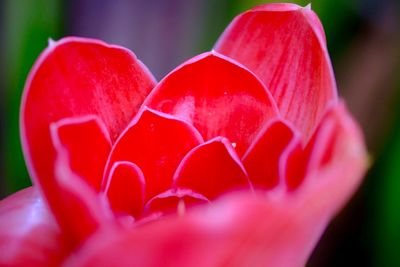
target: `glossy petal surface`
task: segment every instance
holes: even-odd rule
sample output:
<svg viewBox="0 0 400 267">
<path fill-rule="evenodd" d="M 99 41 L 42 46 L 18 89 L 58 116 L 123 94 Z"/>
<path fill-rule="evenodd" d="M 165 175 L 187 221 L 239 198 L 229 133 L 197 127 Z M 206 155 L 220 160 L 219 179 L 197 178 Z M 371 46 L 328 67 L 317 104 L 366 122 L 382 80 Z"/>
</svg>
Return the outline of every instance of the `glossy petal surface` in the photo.
<svg viewBox="0 0 400 267">
<path fill-rule="evenodd" d="M 30 266 L 34 267 L 45 266 L 59 266 L 69 251 L 69 246 L 67 241 L 45 204 L 36 188 L 31 187 L 16 193 L 1 201 L 0 202 L 0 266 L 8 266 L 21 267 Z"/>
<path fill-rule="evenodd" d="M 267 4 L 255 8 L 236 17 L 221 36 L 215 47 L 217 51 L 234 59 L 245 65 L 257 75 L 270 90 L 283 116 L 290 121 L 304 134 L 304 138 L 307 140 L 329 103 L 337 98 L 337 91 L 331 64 L 327 50 L 322 26 L 314 12 L 308 6 L 304 8 L 293 4 Z"/>
<path fill-rule="evenodd" d="M 173 174 L 179 163 L 188 151 L 202 142 L 200 134 L 190 125 L 176 118 L 145 108 L 135 119 L 116 143 L 111 153 L 106 171 L 106 178 L 113 163 L 117 161 L 129 161 L 137 165 L 143 171 L 146 185 L 145 200 L 147 200 L 171 187 Z"/>
<path fill-rule="evenodd" d="M 107 181 L 104 191 L 110 203 L 112 210 L 117 213 L 132 215 L 138 217 L 142 212 L 144 203 L 145 185 L 145 179 L 142 172 L 138 166 L 130 162 L 124 161 L 116 161 L 110 171 L 110 176 Z"/>
<path fill-rule="evenodd" d="M 56 145 L 62 147 L 68 151 L 71 167 L 72 170 L 79 176 L 85 178 L 87 183 L 96 191 L 99 191 L 103 176 L 104 169 L 111 147 L 111 142 L 107 131 L 103 125 L 96 116 L 87 116 L 86 117 L 72 118 L 65 119 L 52 124 L 52 130 L 53 140 L 59 144 Z"/>
<path fill-rule="evenodd" d="M 21 106 L 21 138 L 26 161 L 31 177 L 35 183 L 41 186 L 43 193 L 58 221 L 63 220 L 57 210 L 60 196 L 59 186 L 54 176 L 54 170 L 56 155 L 50 136 L 50 124 L 65 118 L 90 115 L 96 115 L 103 121 L 110 134 L 111 141 L 115 140 L 120 133 L 136 113 L 144 98 L 154 86 L 154 79 L 140 61 L 129 51 L 121 47 L 111 46 L 99 41 L 73 37 L 50 43 L 49 47 L 40 56 L 30 73 L 27 81 Z M 72 213 L 72 210 L 63 210 L 63 212 Z"/>
<path fill-rule="evenodd" d="M 237 144 L 236 149 L 239 155 L 243 154 L 260 128 L 269 119 L 278 115 L 274 101 L 267 90 L 257 78 L 244 67 L 229 59 L 215 52 L 210 52 L 198 56 L 188 61 L 177 68 L 161 81 L 145 101 L 145 105 L 157 110 L 176 116 L 187 121 L 195 126 L 206 140 L 219 136 L 227 137 L 232 142 Z"/>
<path fill-rule="evenodd" d="M 249 190 L 251 186 L 245 170 L 233 147 L 226 138 L 217 137 L 191 150 L 185 157 L 180 164 L 174 176 L 174 187 L 178 188 L 187 188 L 203 195 L 211 200 L 224 193 L 239 189 L 245 189 Z"/>
</svg>

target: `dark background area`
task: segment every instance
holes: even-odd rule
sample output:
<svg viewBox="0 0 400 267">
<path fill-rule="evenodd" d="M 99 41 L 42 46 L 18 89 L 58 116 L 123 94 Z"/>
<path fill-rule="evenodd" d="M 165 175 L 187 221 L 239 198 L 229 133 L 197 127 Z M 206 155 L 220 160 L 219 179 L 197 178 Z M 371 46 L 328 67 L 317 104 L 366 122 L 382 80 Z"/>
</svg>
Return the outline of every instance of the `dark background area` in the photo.
<svg viewBox="0 0 400 267">
<path fill-rule="evenodd" d="M 312 1 L 293 1 L 303 6 L 311 2 L 313 10 L 318 14 L 324 26 L 340 92 L 352 112 L 363 127 L 373 164 L 362 186 L 353 199 L 331 224 L 311 257 L 308 266 L 400 266 L 400 44 L 400 0 L 316 0 Z M 48 38 L 56 39 L 70 35 L 98 38 L 107 42 L 128 47 L 144 62 L 159 80 L 173 68 L 192 56 L 211 49 L 219 35 L 235 15 L 265 1 L 247 0 L 147 0 L 143 1 L 105 0 L 1 0 L 0 5 L 0 186 L 0 197 L 4 196 L 30 185 L 20 146 L 18 123 L 20 98 L 27 74 L 38 55 L 47 45 Z"/>
</svg>

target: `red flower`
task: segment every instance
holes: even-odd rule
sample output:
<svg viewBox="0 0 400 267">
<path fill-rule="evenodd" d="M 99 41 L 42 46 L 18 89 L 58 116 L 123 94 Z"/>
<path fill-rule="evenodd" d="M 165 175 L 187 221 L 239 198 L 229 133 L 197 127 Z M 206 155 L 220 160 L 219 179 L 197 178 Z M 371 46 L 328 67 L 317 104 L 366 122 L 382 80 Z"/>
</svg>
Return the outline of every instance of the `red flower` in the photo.
<svg viewBox="0 0 400 267">
<path fill-rule="evenodd" d="M 157 84 L 148 70 L 130 51 L 94 40 L 73 37 L 50 43 L 33 67 L 25 87 L 21 113 L 21 135 L 26 161 L 35 186 L 11 196 L 0 203 L 0 263 L 13 266 L 63 265 L 71 266 L 302 266 L 328 223 L 356 189 L 366 168 L 366 152 L 361 132 L 338 97 L 322 25 L 308 6 L 304 8 L 291 4 L 270 4 L 257 7 L 238 16 L 225 31 L 212 51 L 191 59 L 174 70 Z"/>
</svg>

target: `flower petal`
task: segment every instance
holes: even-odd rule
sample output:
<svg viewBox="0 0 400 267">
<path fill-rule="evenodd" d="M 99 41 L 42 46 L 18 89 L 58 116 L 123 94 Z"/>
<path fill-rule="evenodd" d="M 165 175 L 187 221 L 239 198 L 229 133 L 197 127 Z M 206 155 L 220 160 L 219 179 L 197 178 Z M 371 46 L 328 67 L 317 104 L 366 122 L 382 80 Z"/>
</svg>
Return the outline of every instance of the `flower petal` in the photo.
<svg viewBox="0 0 400 267">
<path fill-rule="evenodd" d="M 205 208 L 195 209 L 182 217 L 170 217 L 131 230 L 110 232 L 104 232 L 90 239 L 76 255 L 67 260 L 64 267 L 103 266 L 130 266 L 134 264 L 142 267 L 167 266 L 181 267 L 186 266 L 200 267 L 201 266 L 304 266 L 308 257 L 319 238 L 327 222 L 327 218 L 314 211 L 312 203 L 306 203 L 297 199 L 274 198 L 270 199 L 265 197 L 233 194 L 224 198 Z"/>
<path fill-rule="evenodd" d="M 294 137 L 295 131 L 283 121 L 278 120 L 266 125 L 266 126 L 260 133 L 243 157 L 243 163 L 253 185 L 258 188 L 265 189 L 270 189 L 278 185 L 282 181 L 284 180 L 281 169 L 285 162 L 281 161 L 282 155 L 284 151 L 288 146 Z"/>
<path fill-rule="evenodd" d="M 67 150 L 61 148 L 58 152 L 55 169 L 55 177 L 53 189 L 53 199 L 48 203 L 58 223 L 67 235 L 69 240 L 73 245 L 77 245 L 97 230 L 107 225 L 112 225 L 115 223 L 114 218 L 108 205 L 107 201 L 85 182 L 85 179 L 78 176 L 71 170 Z"/>
<path fill-rule="evenodd" d="M 346 149 L 341 147 L 341 143 L 349 139 L 354 139 L 355 145 L 349 145 L 349 147 L 357 146 L 359 151 L 364 151 L 364 157 L 366 157 L 365 149 L 363 146 L 363 138 L 361 132 L 349 113 L 347 111 L 343 103 L 339 102 L 338 104 L 333 105 L 328 108 L 316 130 L 308 143 L 304 148 L 298 138 L 293 140 L 282 159 L 285 163 L 285 172 L 284 176 L 286 181 L 287 190 L 293 190 L 299 187 L 307 177 L 319 170 L 324 168 L 328 165 L 332 165 L 335 160 L 340 157 L 340 153 L 335 150 L 340 149 Z"/>
<path fill-rule="evenodd" d="M 197 205 L 210 203 L 210 201 L 204 196 L 187 189 L 179 189 L 175 190 L 168 190 L 156 196 L 149 200 L 145 207 L 145 214 L 158 213 L 166 214 L 171 213 L 178 213 L 178 215 L 182 216 L 185 214 L 185 210 L 189 207 L 197 206 Z"/>
<path fill-rule="evenodd" d="M 304 139 L 307 140 L 329 103 L 337 100 L 337 90 L 332 68 L 326 45 L 322 26 L 314 12 L 308 6 L 303 8 L 294 4 L 266 4 L 237 16 L 221 36 L 215 47 L 217 51 L 238 61 L 246 66 L 256 74 L 270 90 L 283 116 L 294 124 L 304 135 Z"/>
<path fill-rule="evenodd" d="M 246 172 L 240 160 L 228 139 L 220 137 L 217 137 L 192 149 L 185 157 L 180 164 L 174 176 L 174 187 L 179 189 L 182 188 L 187 188 L 199 193 L 212 200 L 224 193 L 238 189 L 250 189 L 251 185 Z"/>
<path fill-rule="evenodd" d="M 51 129 L 52 139 L 56 142 L 58 147 L 62 147 L 68 151 L 69 157 L 71 164 L 71 169 L 79 176 L 85 178 L 87 183 L 95 190 L 99 192 L 105 165 L 111 148 L 111 142 L 107 130 L 102 122 L 95 116 L 84 116 L 86 117 L 71 118 L 67 118 L 52 124 Z"/>
<path fill-rule="evenodd" d="M 21 139 L 26 162 L 33 182 L 40 186 L 48 203 L 57 203 L 59 190 L 54 177 L 54 170 L 56 155 L 50 136 L 50 124 L 65 118 L 90 115 L 96 115 L 103 121 L 110 134 L 111 141 L 114 141 L 136 113 L 143 100 L 155 84 L 153 77 L 140 61 L 129 51 L 123 48 L 109 45 L 99 41 L 89 39 L 70 37 L 51 43 L 38 59 L 30 73 L 24 89 L 24 94 L 21 106 Z"/>
<path fill-rule="evenodd" d="M 185 122 L 166 114 L 151 110 L 145 107 L 124 132 L 118 140 L 113 148 L 109 158 L 104 177 L 108 177 L 112 164 L 117 161 L 127 161 L 135 163 L 143 172 L 146 185 L 145 200 L 147 200 L 171 187 L 173 174 L 176 168 L 184 156 L 191 148 L 196 146 L 202 142 L 202 138 L 195 128 Z"/>
<path fill-rule="evenodd" d="M 257 132 L 268 119 L 277 116 L 277 110 L 274 102 L 268 91 L 254 75 L 241 65 L 213 51 L 213 52 L 201 54 L 178 67 L 159 83 L 146 100 L 145 105 L 157 110 L 176 116 L 189 122 L 195 126 L 206 140 L 219 136 L 224 136 L 237 144 L 236 149 L 239 155 L 243 154 Z"/>
<path fill-rule="evenodd" d="M 248 194 L 230 194 L 216 201 L 210 206 L 205 206 L 188 213 L 183 217 L 170 217 L 163 220 L 125 231 L 104 232 L 90 239 L 81 250 L 67 261 L 65 266 L 107 266 L 111 264 L 128 267 L 134 263 L 141 266 L 256 266 L 303 266 L 328 223 L 354 192 L 360 183 L 367 167 L 367 155 L 361 131 L 341 103 L 333 107 L 321 125 L 320 131 L 333 120 L 336 124 L 333 142 L 321 139 L 329 149 L 328 156 L 324 153 L 316 153 L 315 160 L 317 168 L 309 171 L 301 186 L 296 191 L 277 194 L 249 196 Z"/>
<path fill-rule="evenodd" d="M 145 184 L 145 179 L 143 174 L 139 167 L 135 164 L 127 161 L 118 161 L 113 164 L 110 172 L 110 176 L 107 180 L 104 191 L 110 203 L 112 210 L 116 213 L 126 214 L 135 216 L 136 219 L 142 212 L 144 204 Z"/>
<path fill-rule="evenodd" d="M 281 158 L 281 162 L 280 163 L 283 167 L 282 175 L 284 183 L 283 185 L 288 191 L 292 191 L 296 189 L 300 186 L 304 179 L 306 175 L 306 171 L 308 156 L 301 143 L 301 140 L 295 137 L 288 146 L 284 152 Z"/>
<path fill-rule="evenodd" d="M 40 195 L 35 187 L 31 187 L 13 194 L 0 202 L 0 266 L 18 266 L 22 267 L 27 266 L 37 267 L 42 266 L 59 266 L 63 260 L 69 253 L 70 247 L 67 240 L 61 231 L 42 199 Z"/>
<path fill-rule="evenodd" d="M 364 172 L 369 161 L 365 146 L 364 138 L 361 130 L 350 114 L 347 110 L 343 101 L 330 107 L 324 116 L 321 122 L 309 143 L 305 149 L 305 154 L 307 158 L 307 165 L 306 170 L 307 176 L 311 176 L 319 180 L 316 181 L 311 178 L 306 178 L 310 184 L 318 184 L 320 179 L 315 173 L 324 172 L 328 169 L 332 168 L 337 172 L 344 172 L 344 169 L 350 169 L 350 172 L 360 169 Z M 357 179 L 353 179 L 346 181 L 341 177 L 336 180 L 340 180 L 343 185 L 353 184 L 353 190 L 361 181 L 362 176 Z M 340 167 L 340 165 L 344 165 L 347 163 L 347 167 Z M 345 195 L 347 190 L 344 190 L 341 194 Z M 350 159 L 346 163 L 346 157 Z M 350 161 L 354 164 L 349 164 Z"/>
</svg>

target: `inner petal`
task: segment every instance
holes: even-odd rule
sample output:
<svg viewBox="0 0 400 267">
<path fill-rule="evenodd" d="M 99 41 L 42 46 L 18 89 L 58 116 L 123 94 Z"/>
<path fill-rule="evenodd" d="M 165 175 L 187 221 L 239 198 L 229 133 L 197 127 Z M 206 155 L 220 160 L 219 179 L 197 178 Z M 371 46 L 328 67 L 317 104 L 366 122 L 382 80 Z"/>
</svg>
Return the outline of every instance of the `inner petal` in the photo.
<svg viewBox="0 0 400 267">
<path fill-rule="evenodd" d="M 105 182 L 107 182 L 112 165 L 118 161 L 128 161 L 137 165 L 142 171 L 144 175 L 146 184 L 145 195 L 145 200 L 149 200 L 156 195 L 171 188 L 173 174 L 181 160 L 189 150 L 202 142 L 202 138 L 195 128 L 181 120 L 166 114 L 165 114 L 145 108 L 138 115 L 117 141 L 113 148 L 109 158 L 105 172 Z"/>
<path fill-rule="evenodd" d="M 278 120 L 267 125 L 260 133 L 243 157 L 243 163 L 254 186 L 263 189 L 270 189 L 278 185 L 280 181 L 283 181 L 280 161 L 283 153 L 296 134 L 294 130 L 284 121 Z"/>
<path fill-rule="evenodd" d="M 145 214 L 159 213 L 163 214 L 174 213 L 178 213 L 178 215 L 184 215 L 186 209 L 198 205 L 210 203 L 210 201 L 206 197 L 200 194 L 187 189 L 178 189 L 176 190 L 168 190 L 156 196 L 149 200 L 145 207 Z"/>
<path fill-rule="evenodd" d="M 203 195 L 212 201 L 221 194 L 230 191 L 238 189 L 251 189 L 251 185 L 244 168 L 231 143 L 225 138 L 217 137 L 192 149 L 185 157 L 180 164 L 174 176 L 174 187 L 179 189 L 182 188 L 188 188 Z"/>
<path fill-rule="evenodd" d="M 110 171 L 110 175 L 105 186 L 104 191 L 109 201 L 111 207 L 114 213 L 125 215 L 132 215 L 136 218 L 140 215 L 143 209 L 144 201 L 145 183 L 145 179 L 143 174 L 139 167 L 133 163 L 125 161 L 116 161 Z"/>
<path fill-rule="evenodd" d="M 269 92 L 254 74 L 238 63 L 213 51 L 202 54 L 190 60 L 178 67 L 160 82 L 145 101 L 145 105 L 160 111 L 177 116 L 195 126 L 206 140 L 219 136 L 224 136 L 237 144 L 236 150 L 240 156 L 244 153 L 254 137 L 266 121 L 277 116 L 277 108 Z"/>
</svg>

